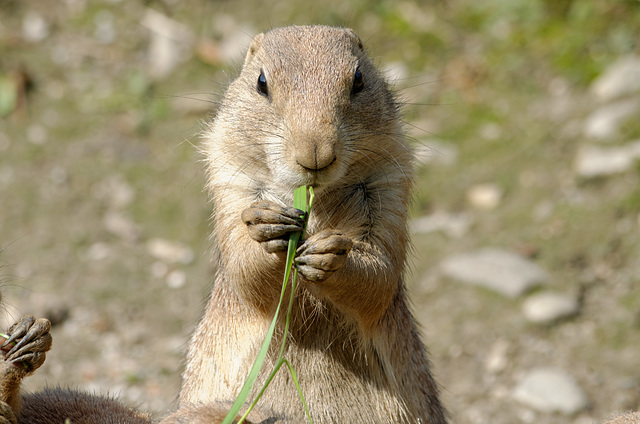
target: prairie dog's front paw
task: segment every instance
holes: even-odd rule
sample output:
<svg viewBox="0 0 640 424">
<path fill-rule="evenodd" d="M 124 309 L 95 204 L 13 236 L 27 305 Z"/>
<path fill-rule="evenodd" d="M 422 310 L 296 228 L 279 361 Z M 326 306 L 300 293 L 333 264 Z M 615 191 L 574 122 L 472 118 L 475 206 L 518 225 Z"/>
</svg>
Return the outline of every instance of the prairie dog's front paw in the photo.
<svg viewBox="0 0 640 424">
<path fill-rule="evenodd" d="M 243 221 L 247 226 L 250 237 L 260 243 L 267 252 L 272 253 L 287 250 L 290 232 L 302 231 L 304 224 L 304 212 L 298 209 L 291 207 L 283 207 L 273 202 L 264 200 L 254 203 L 242 212 L 241 217 Z"/>
<path fill-rule="evenodd" d="M 46 356 L 46 352 L 51 349 L 52 341 L 52 337 L 50 333 L 51 324 L 48 319 L 41 318 L 36 320 L 33 316 L 25 315 L 6 332 L 9 338 L 0 345 L 0 349 L 5 352 L 4 359 L 24 368 L 26 372 L 30 373 L 38 368 L 44 363 Z"/>
<path fill-rule="evenodd" d="M 314 282 L 319 282 L 324 280 L 328 277 L 335 271 L 343 267 L 347 260 L 348 255 L 352 248 L 353 242 L 351 239 L 340 232 L 335 230 L 324 230 L 312 236 L 303 243 L 297 250 L 297 256 L 295 260 L 295 266 L 305 279 Z"/>
</svg>

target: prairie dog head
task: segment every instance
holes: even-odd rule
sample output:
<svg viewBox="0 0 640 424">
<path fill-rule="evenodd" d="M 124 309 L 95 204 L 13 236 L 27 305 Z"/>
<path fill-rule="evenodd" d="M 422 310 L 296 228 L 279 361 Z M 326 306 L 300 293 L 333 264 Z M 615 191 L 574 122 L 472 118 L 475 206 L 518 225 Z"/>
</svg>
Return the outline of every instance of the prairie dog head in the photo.
<svg viewBox="0 0 640 424">
<path fill-rule="evenodd" d="M 243 158 L 246 168 L 252 167 L 246 161 L 259 162 L 269 170 L 264 176 L 286 186 L 313 185 L 320 189 L 331 186 L 349 175 L 362 173 L 362 167 L 375 169 L 380 160 L 389 160 L 394 148 L 384 147 L 398 143 L 394 138 L 399 132 L 397 107 L 383 79 L 368 57 L 359 38 L 352 30 L 322 26 L 303 26 L 278 28 L 256 36 L 248 49 L 240 76 L 230 86 L 217 119 L 225 124 L 214 123 L 211 134 L 224 127 L 226 139 L 242 140 L 241 150 L 234 153 Z M 225 156 L 235 154 L 229 149 L 222 148 Z M 229 143 L 218 139 L 221 144 Z"/>
</svg>

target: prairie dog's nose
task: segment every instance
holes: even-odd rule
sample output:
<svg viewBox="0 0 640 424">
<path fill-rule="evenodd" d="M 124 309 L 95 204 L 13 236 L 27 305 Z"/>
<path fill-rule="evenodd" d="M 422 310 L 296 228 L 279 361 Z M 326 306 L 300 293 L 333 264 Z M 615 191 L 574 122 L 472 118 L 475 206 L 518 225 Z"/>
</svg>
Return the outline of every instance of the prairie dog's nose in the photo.
<svg viewBox="0 0 640 424">
<path fill-rule="evenodd" d="M 334 162 L 336 158 L 336 156 L 333 144 L 325 141 L 313 142 L 307 143 L 298 150 L 295 157 L 298 164 L 309 170 L 316 171 L 326 168 Z"/>
</svg>

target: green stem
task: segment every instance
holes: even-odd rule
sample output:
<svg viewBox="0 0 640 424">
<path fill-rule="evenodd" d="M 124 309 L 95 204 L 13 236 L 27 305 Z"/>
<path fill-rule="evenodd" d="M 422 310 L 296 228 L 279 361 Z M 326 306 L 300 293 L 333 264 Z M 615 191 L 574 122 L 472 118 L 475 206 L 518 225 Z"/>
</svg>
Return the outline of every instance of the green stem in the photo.
<svg viewBox="0 0 640 424">
<path fill-rule="evenodd" d="M 296 372 L 292 366 L 289 362 L 289 361 L 284 358 L 281 358 L 281 361 L 284 361 L 289 369 L 297 389 L 305 410 L 305 412 L 310 423 L 313 424 L 313 421 L 310 415 L 309 409 L 308 408 L 300 386 L 298 381 Z"/>
<path fill-rule="evenodd" d="M 223 424 L 231 424 L 246 401 L 252 389 L 266 356 L 271 342 L 290 275 L 293 268 L 293 262 L 299 241 L 305 232 L 309 217 L 309 213 L 314 199 L 313 187 L 301 186 L 294 191 L 294 207 L 305 212 L 305 220 L 302 232 L 292 233 L 289 239 L 284 277 L 279 301 L 272 321 L 257 357 L 239 394 L 222 423 Z M 310 423 L 312 421 L 294 371 L 289 362 L 282 358 L 286 343 L 297 278 L 297 270 L 294 269 L 289 302 L 285 323 L 284 336 L 278 357 L 273 371 L 248 409 L 238 422 L 238 424 L 243 423 L 262 395 L 275 375 L 282 365 L 282 361 L 286 362 L 292 374 Z M 307 190 L 309 194 L 307 201 Z"/>
</svg>

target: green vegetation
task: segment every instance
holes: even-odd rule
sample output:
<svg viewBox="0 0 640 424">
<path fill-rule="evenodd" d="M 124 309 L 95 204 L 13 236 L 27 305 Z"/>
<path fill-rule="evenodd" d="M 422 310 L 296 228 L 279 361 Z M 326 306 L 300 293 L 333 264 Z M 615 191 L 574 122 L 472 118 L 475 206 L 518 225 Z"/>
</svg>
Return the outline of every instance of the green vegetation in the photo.
<svg viewBox="0 0 640 424">
<path fill-rule="evenodd" d="M 42 304 L 70 308 L 71 323 L 57 334 L 50 367 L 33 377 L 32 389 L 53 381 L 80 387 L 123 387 L 123 397 L 157 411 L 170 404 L 178 390 L 182 349 L 200 314 L 216 265 L 209 252 L 215 241 L 208 238 L 212 206 L 205 196 L 199 134 L 240 62 L 253 34 L 282 24 L 318 23 L 354 27 L 379 65 L 400 69 L 395 86 L 403 102 L 412 144 L 434 148 L 433 161 L 419 166 L 413 217 L 440 212 L 465 215 L 470 223 L 460 238 L 439 232 L 415 236 L 414 262 L 408 280 L 436 370 L 457 422 L 513 423 L 523 416 L 499 394 L 488 405 L 481 402 L 492 389 L 511 387 L 519 370 L 550 362 L 570 368 L 591 396 L 592 408 L 580 422 L 596 421 L 613 411 L 640 408 L 640 395 L 622 390 L 638 380 L 640 216 L 640 164 L 616 175 L 587 178 L 575 175 L 576 156 L 583 145 L 622 146 L 640 138 L 640 121 L 635 114 L 622 120 L 619 131 L 604 142 L 590 140 L 583 131 L 586 118 L 601 105 L 590 93 L 593 82 L 620 58 L 640 54 L 640 2 L 633 0 L 452 0 L 447 2 L 332 0 L 303 3 L 280 0 L 265 5 L 255 0 L 174 2 L 164 0 L 65 2 L 52 11 L 50 1 L 7 1 L 0 8 L 0 244 L 2 273 L 13 277 L 3 288 L 7 304 L 24 312 L 47 310 Z M 523 322 L 518 302 L 437 278 L 438 263 L 450 253 L 494 245 L 527 254 L 551 274 L 550 290 L 583 294 L 581 314 L 565 322 L 540 330 Z M 190 30 L 191 38 L 179 47 L 174 69 L 156 77 L 151 66 L 153 33 L 143 21 L 149 8 Z M 155 237 L 187 245 L 196 257 L 191 263 L 164 263 L 149 254 L 146 243 Z M 475 209 L 468 199 L 469 189 L 486 182 L 498 188 L 502 196 L 495 209 Z M 501 374 L 483 375 L 484 360 L 498 339 L 509 343 L 509 364 Z M 566 417 L 536 416 L 539 422 L 566 423 Z M 181 284 L 169 285 L 168 275 L 178 272 Z M 64 365 L 77 372 L 59 374 Z"/>
</svg>

